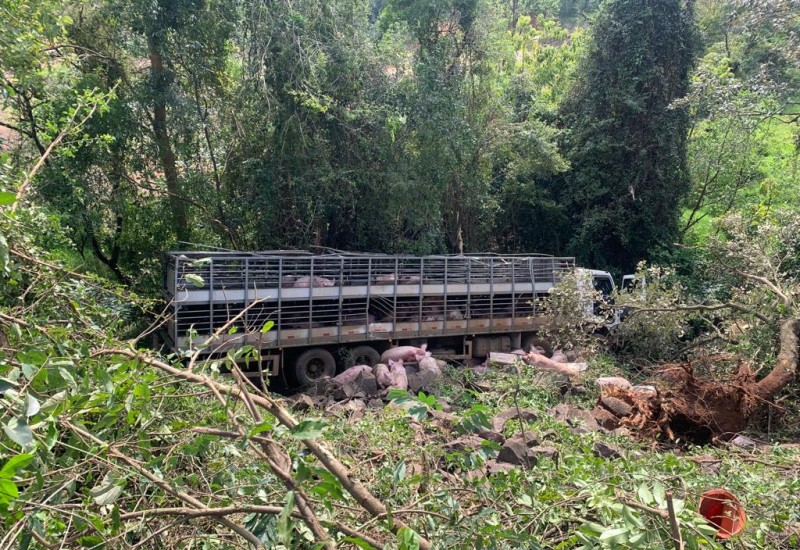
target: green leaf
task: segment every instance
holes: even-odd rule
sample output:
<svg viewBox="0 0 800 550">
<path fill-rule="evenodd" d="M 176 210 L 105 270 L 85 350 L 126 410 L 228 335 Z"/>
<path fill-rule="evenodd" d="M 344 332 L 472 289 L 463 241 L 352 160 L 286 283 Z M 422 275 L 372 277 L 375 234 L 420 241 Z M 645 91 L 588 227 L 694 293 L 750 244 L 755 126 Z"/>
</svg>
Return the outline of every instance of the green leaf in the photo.
<svg viewBox="0 0 800 550">
<path fill-rule="evenodd" d="M 274 321 L 270 321 L 272 320 L 266 322 L 263 326 L 260 331 L 262 334 L 267 332 L 271 330 L 275 325 Z"/>
<path fill-rule="evenodd" d="M 398 531 L 397 535 L 400 543 L 398 548 L 401 550 L 419 550 L 419 537 L 414 531 L 406 527 L 404 527 Z"/>
<path fill-rule="evenodd" d="M 26 453 L 15 456 L 9 459 L 0 470 L 0 478 L 11 478 L 20 470 L 26 467 L 33 459 L 34 455 Z"/>
<path fill-rule="evenodd" d="M 198 288 L 204 287 L 204 279 L 200 276 L 196 274 L 191 274 L 191 273 L 184 276 L 187 282 L 191 283 L 193 285 Z"/>
<path fill-rule="evenodd" d="M 33 441 L 33 435 L 24 417 L 11 419 L 3 428 L 7 436 L 15 443 L 23 447 L 29 444 Z"/>
<path fill-rule="evenodd" d="M 666 493 L 664 485 L 659 481 L 655 481 L 653 488 L 653 496 L 657 504 L 661 505 L 666 502 Z"/>
<path fill-rule="evenodd" d="M 307 419 L 298 423 L 291 431 L 292 436 L 298 439 L 316 439 L 322 436 L 322 431 L 325 426 L 325 422 L 321 420 Z"/>
<path fill-rule="evenodd" d="M 626 537 L 625 536 L 629 531 L 629 527 L 620 527 L 622 528 L 617 528 L 605 530 L 599 537 L 598 540 L 603 541 L 613 542 L 620 543 L 624 541 Z"/>
<path fill-rule="evenodd" d="M 4 206 L 13 204 L 17 200 L 16 195 L 17 194 L 6 191 L 0 191 L 0 206 Z"/>
<path fill-rule="evenodd" d="M 375 550 L 375 547 L 371 545 L 362 539 L 354 537 L 346 537 L 341 541 L 348 542 L 354 545 L 363 550 Z"/>
<path fill-rule="evenodd" d="M 396 464 L 393 474 L 393 483 L 396 485 L 405 478 L 406 472 L 406 466 L 405 462 L 401 460 Z"/>
<path fill-rule="evenodd" d="M 13 381 L 6 378 L 0 378 L 0 393 L 4 393 L 9 390 L 17 387 L 17 383 Z"/>
<path fill-rule="evenodd" d="M 14 482 L 8 479 L 0 478 L 0 504 L 5 503 L 7 504 L 15 499 L 19 496 L 19 492 L 18 488 Z"/>
<path fill-rule="evenodd" d="M 29 393 L 26 396 L 26 408 L 25 417 L 31 417 L 38 413 L 41 407 L 39 401 Z"/>
<path fill-rule="evenodd" d="M 266 431 L 270 431 L 274 428 L 275 424 L 274 423 L 274 419 L 269 419 L 265 420 L 252 428 L 248 434 L 248 437 L 252 437 Z"/>
<path fill-rule="evenodd" d="M 97 535 L 89 535 L 78 538 L 78 543 L 82 546 L 88 548 L 93 548 L 98 549 L 104 547 L 104 539 Z"/>
<path fill-rule="evenodd" d="M 124 490 L 124 480 L 121 481 L 113 472 L 109 471 L 98 484 L 89 491 L 96 504 L 103 506 L 112 504 L 117 500 Z"/>
<path fill-rule="evenodd" d="M 643 504 L 650 505 L 654 503 L 654 499 L 652 494 L 649 489 L 644 483 L 638 487 L 638 493 L 639 499 Z"/>
<path fill-rule="evenodd" d="M 411 417 L 419 421 L 423 419 L 427 418 L 429 409 L 424 405 L 420 404 L 414 406 L 409 409 L 408 414 Z"/>
</svg>

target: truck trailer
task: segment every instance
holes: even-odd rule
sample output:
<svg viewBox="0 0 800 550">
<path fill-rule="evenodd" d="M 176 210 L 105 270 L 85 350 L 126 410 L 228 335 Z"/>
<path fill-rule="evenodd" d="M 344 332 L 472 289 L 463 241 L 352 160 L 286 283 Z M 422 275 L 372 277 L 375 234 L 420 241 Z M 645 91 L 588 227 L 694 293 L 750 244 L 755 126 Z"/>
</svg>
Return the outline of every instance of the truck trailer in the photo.
<svg viewBox="0 0 800 550">
<path fill-rule="evenodd" d="M 336 252 L 317 254 L 305 251 L 226 252 L 174 251 L 165 254 L 164 295 L 170 306 L 165 338 L 169 347 L 184 355 L 190 352 L 209 358 L 220 357 L 232 349 L 250 345 L 258 351 L 258 371 L 274 376 L 283 372 L 301 386 L 355 364 L 375 365 L 383 351 L 397 344 L 425 344 L 439 357 L 456 360 L 486 357 L 490 351 L 508 351 L 536 344 L 537 331 L 552 321 L 543 313 L 540 300 L 575 266 L 574 258 L 536 254 L 522 255 L 483 254 L 415 256 Z M 596 282 L 605 276 L 592 272 Z"/>
</svg>

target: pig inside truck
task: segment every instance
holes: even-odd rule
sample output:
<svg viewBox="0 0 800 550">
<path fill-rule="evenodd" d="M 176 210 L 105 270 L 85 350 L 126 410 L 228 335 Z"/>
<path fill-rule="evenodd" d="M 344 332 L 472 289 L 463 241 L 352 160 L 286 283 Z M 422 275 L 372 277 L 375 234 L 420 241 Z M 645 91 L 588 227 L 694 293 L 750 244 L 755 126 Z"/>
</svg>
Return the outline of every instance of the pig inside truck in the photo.
<svg viewBox="0 0 800 550">
<path fill-rule="evenodd" d="M 575 269 L 575 258 L 535 254 L 525 255 L 477 254 L 461 255 L 415 256 L 350 253 L 342 252 L 319 254 L 303 251 L 230 252 L 176 251 L 165 254 L 163 292 L 171 310 L 164 337 L 167 346 L 179 354 L 195 351 L 207 358 L 222 356 L 231 349 L 251 346 L 258 351 L 258 369 L 248 362 L 248 370 L 274 376 L 283 373 L 297 385 L 306 385 L 356 364 L 375 365 L 385 350 L 400 345 L 426 345 L 439 358 L 457 360 L 486 357 L 491 351 L 509 351 L 538 344 L 537 331 L 552 321 L 541 308 L 541 301 L 565 275 Z M 609 296 L 615 288 L 609 272 L 582 270 L 594 288 Z M 587 304 L 587 316 L 596 314 L 596 304 Z"/>
</svg>

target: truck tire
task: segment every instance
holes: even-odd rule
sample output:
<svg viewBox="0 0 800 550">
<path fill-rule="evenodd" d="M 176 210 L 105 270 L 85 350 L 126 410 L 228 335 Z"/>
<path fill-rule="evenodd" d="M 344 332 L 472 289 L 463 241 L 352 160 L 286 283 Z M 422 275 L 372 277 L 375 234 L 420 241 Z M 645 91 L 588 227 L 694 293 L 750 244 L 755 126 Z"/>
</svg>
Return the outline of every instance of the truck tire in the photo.
<svg viewBox="0 0 800 550">
<path fill-rule="evenodd" d="M 535 334 L 530 334 L 523 339 L 523 344 L 522 349 L 527 353 L 531 352 L 532 347 L 542 347 L 545 351 L 544 355 L 548 357 L 552 357 L 553 350 L 552 345 L 548 342 Z"/>
<path fill-rule="evenodd" d="M 302 353 L 295 362 L 294 369 L 294 376 L 298 384 L 302 386 L 307 386 L 311 385 L 316 381 L 325 376 L 332 377 L 336 376 L 336 364 L 335 359 L 331 353 L 324 349 L 320 348 L 313 348 Z"/>
<path fill-rule="evenodd" d="M 373 367 L 380 362 L 381 354 L 371 346 L 365 346 L 358 346 L 348 351 L 345 362 L 345 368 L 349 368 L 358 365 L 366 365 Z"/>
</svg>

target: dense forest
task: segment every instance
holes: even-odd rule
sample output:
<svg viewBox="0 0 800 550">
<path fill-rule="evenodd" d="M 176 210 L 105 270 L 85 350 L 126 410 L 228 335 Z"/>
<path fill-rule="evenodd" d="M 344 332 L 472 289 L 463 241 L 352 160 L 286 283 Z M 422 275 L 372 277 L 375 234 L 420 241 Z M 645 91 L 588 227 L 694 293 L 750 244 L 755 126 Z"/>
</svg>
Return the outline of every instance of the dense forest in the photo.
<svg viewBox="0 0 800 550">
<path fill-rule="evenodd" d="M 0 0 L 0 487 L 0 548 L 564 548 L 800 548 L 798 330 L 800 310 L 800 0 Z M 542 253 L 576 257 L 578 265 L 619 275 L 636 272 L 647 287 L 610 297 L 625 319 L 610 331 L 574 319 L 576 282 L 554 290 L 550 304 L 562 325 L 542 335 L 589 369 L 578 377 L 541 373 L 556 357 L 498 368 L 448 365 L 442 379 L 421 392 L 385 394 L 385 400 L 285 398 L 248 382 L 238 367 L 254 350 L 231 351 L 217 362 L 199 362 L 197 352 L 171 356 L 149 344 L 164 318 L 160 284 L 165 250 L 338 250 L 397 254 Z M 727 544 L 698 512 L 698 496 L 717 486 L 736 492 L 747 510 L 749 526 Z M 515 436 L 526 451 L 517 468 L 497 460 Z M 628 379 L 653 392 L 646 397 L 632 391 Z M 623 378 L 627 386 L 610 388 L 599 381 Z"/>
<path fill-rule="evenodd" d="M 187 0 L 183 2 L 9 2 L 4 9 L 2 39 L 4 178 L 25 178 L 25 169 L 44 159 L 22 197 L 52 217 L 84 263 L 125 283 L 152 283 L 161 250 L 194 244 L 244 250 L 322 247 L 392 253 L 427 253 L 492 251 L 572 254 L 589 267 L 629 271 L 644 259 L 668 260 L 674 243 L 702 243 L 716 220 L 734 211 L 757 223 L 782 207 L 794 208 L 797 191 L 797 25 L 794 2 L 611 2 L 600 11 L 593 1 L 527 1 L 245 2 Z"/>
</svg>

